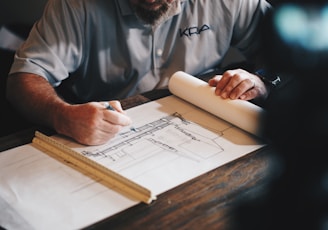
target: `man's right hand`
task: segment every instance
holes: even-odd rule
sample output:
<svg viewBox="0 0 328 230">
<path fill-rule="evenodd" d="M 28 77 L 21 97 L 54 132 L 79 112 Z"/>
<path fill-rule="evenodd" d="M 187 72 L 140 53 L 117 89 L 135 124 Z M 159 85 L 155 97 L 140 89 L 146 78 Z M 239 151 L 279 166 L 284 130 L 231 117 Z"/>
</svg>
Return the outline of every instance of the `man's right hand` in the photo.
<svg viewBox="0 0 328 230">
<path fill-rule="evenodd" d="M 116 133 L 120 131 L 122 127 L 130 124 L 131 120 L 123 111 L 119 102 L 114 100 L 110 102 L 116 111 L 109 110 L 105 108 L 104 103 L 100 102 L 92 102 L 84 104 L 72 105 L 62 100 L 54 89 L 47 80 L 40 76 L 28 73 L 18 73 L 7 78 L 7 99 L 12 105 L 28 119 L 34 123 L 49 127 L 59 133 L 70 137 L 82 144 L 89 145 L 97 145 L 102 144 L 114 137 Z"/>
<path fill-rule="evenodd" d="M 118 101 L 111 101 L 110 103 L 115 110 L 115 111 L 106 109 L 103 102 L 92 102 L 84 104 L 74 105 L 69 105 L 65 106 L 64 111 L 57 113 L 60 115 L 54 118 L 54 128 L 59 133 L 73 138 L 81 144 L 90 145 L 97 145 L 104 144 L 112 138 L 125 126 L 131 124 L 131 119 L 126 115 Z"/>
</svg>

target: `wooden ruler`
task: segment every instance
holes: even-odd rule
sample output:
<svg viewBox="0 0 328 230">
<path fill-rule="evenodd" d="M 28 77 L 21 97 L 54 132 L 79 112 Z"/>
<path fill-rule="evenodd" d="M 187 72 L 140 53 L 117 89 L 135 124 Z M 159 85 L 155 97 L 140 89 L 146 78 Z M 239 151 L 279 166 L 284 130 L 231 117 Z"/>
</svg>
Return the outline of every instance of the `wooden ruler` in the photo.
<svg viewBox="0 0 328 230">
<path fill-rule="evenodd" d="M 32 141 L 36 145 L 44 149 L 49 151 L 56 156 L 68 162 L 98 178 L 103 180 L 113 186 L 124 192 L 135 199 L 143 202 L 149 204 L 157 198 L 151 192 L 151 191 L 132 181 L 107 168 L 100 164 L 88 158 L 68 147 L 58 142 L 52 138 L 43 134 L 39 131 L 35 131 L 35 136 Z"/>
</svg>

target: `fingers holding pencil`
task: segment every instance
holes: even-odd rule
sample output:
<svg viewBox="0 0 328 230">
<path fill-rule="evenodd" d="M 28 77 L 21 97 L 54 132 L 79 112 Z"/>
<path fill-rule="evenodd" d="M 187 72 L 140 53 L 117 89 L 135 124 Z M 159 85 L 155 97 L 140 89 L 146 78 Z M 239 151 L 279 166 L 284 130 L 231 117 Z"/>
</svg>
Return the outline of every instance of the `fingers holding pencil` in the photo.
<svg viewBox="0 0 328 230">
<path fill-rule="evenodd" d="M 102 102 L 103 106 L 108 110 L 122 112 L 120 113 L 125 113 L 122 107 L 120 102 L 118 100 L 114 100 L 112 101 L 108 101 Z"/>
<path fill-rule="evenodd" d="M 131 124 L 131 120 L 122 108 L 119 101 L 111 101 L 109 102 L 91 102 L 83 104 L 69 105 L 65 107 L 61 117 L 56 117 L 57 122 L 55 128 L 57 132 L 71 137 L 81 144 L 90 145 L 98 145 L 106 143 L 111 139 L 124 127 Z"/>
<path fill-rule="evenodd" d="M 109 113 L 105 112 L 104 116 L 104 120 L 107 121 L 113 125 L 127 126 L 127 125 L 131 124 L 131 120 L 126 114 L 121 105 L 119 101 L 115 100 L 116 101 L 104 102 L 103 101 L 103 106 L 105 107 L 107 111 L 115 112 L 117 113 Z"/>
</svg>

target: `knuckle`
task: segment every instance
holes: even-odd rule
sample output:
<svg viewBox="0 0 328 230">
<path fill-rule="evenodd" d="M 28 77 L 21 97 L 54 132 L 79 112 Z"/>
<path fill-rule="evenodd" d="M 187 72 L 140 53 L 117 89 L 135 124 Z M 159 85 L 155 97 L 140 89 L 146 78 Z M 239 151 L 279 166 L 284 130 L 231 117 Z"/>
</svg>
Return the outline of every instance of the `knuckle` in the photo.
<svg viewBox="0 0 328 230">
<path fill-rule="evenodd" d="M 232 80 L 237 83 L 242 81 L 243 79 L 242 75 L 238 73 L 237 73 L 233 75 Z"/>
</svg>

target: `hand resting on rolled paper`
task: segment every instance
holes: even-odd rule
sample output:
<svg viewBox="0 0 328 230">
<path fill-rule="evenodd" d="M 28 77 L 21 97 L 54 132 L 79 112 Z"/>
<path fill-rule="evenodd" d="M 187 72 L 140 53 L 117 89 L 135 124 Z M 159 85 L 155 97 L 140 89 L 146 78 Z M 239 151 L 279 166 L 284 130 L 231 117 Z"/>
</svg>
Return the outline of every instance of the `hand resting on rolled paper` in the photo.
<svg viewBox="0 0 328 230">
<path fill-rule="evenodd" d="M 169 81 L 168 88 L 173 95 L 177 96 L 194 105 L 236 126 L 250 133 L 260 137 L 262 132 L 261 127 L 261 120 L 264 113 L 264 109 L 255 104 L 245 100 L 236 100 L 224 99 L 215 95 L 214 88 L 204 81 L 189 74 L 182 71 L 178 71 L 172 75 Z"/>
<path fill-rule="evenodd" d="M 231 99 L 235 99 L 250 100 L 254 99 L 265 100 L 269 94 L 269 90 L 261 79 L 256 75 L 248 72 L 242 69 L 235 69 L 233 70 L 229 70 L 225 71 L 222 75 L 217 75 L 212 78 L 208 82 L 210 86 L 216 87 L 215 92 L 216 95 L 220 96 L 224 99 L 230 98 Z"/>
</svg>

